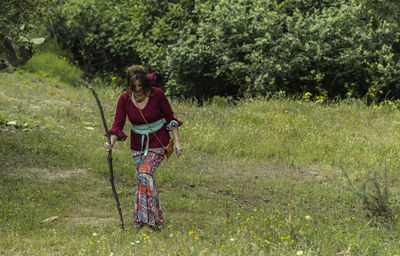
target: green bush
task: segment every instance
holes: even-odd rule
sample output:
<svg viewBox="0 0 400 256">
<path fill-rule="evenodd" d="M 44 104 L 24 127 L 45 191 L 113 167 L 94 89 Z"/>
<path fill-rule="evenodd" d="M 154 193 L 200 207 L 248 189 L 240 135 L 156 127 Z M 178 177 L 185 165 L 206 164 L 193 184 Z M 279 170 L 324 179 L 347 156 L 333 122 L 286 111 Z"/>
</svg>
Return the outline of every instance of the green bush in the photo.
<svg viewBox="0 0 400 256">
<path fill-rule="evenodd" d="M 309 1 L 285 1 L 286 5 L 274 6 L 265 1 L 252 1 L 242 0 L 235 3 L 221 0 L 215 6 L 197 5 L 199 20 L 192 33 L 187 33 L 179 38 L 175 45 L 169 46 L 170 51 L 165 65 L 172 76 L 167 88 L 175 94 L 219 94 L 243 96 L 247 94 L 254 95 L 284 90 L 291 94 L 296 94 L 309 91 L 315 94 L 327 94 L 332 98 L 338 96 L 364 97 L 372 87 L 383 92 L 376 97 L 387 98 L 399 98 L 400 92 L 396 82 L 399 78 L 399 63 L 396 57 L 400 35 L 398 24 L 374 20 L 371 14 L 355 1 L 350 2 L 336 1 L 334 6 L 327 5 L 319 11 L 310 12 L 310 8 L 297 9 L 288 15 L 287 2 L 296 3 Z"/>
<path fill-rule="evenodd" d="M 61 50 L 55 41 L 51 41 L 45 45 L 41 51 L 30 59 L 22 68 L 22 69 L 30 72 L 34 72 L 39 74 L 56 78 L 63 82 L 68 83 L 72 85 L 78 86 L 81 80 L 82 72 L 76 64 L 71 62 L 68 58 L 69 53 L 65 51 Z"/>
<path fill-rule="evenodd" d="M 43 25 L 43 21 L 47 15 L 48 9 L 52 6 L 54 1 L 46 0 L 32 0 L 28 1 L 22 0 L 15 0 L 11 1 L 0 1 L 0 68 L 3 68 L 8 65 L 17 66 L 27 61 L 34 53 L 37 45 L 40 45 L 44 40 L 45 28 Z"/>
<path fill-rule="evenodd" d="M 56 16 L 55 29 L 83 66 L 89 71 L 124 73 L 127 66 L 136 63 L 144 63 L 148 69 L 157 73 L 159 85 L 171 96 L 196 97 L 200 99 L 211 98 L 215 95 L 239 97 L 261 95 L 282 91 L 294 95 L 309 92 L 316 96 L 325 95 L 331 98 L 355 97 L 360 98 L 370 95 L 372 89 L 379 93 L 374 95 L 374 101 L 400 99 L 400 89 L 396 82 L 400 79 L 399 63 L 400 29 L 395 21 L 378 19 L 374 11 L 369 10 L 357 0 L 314 1 L 308 0 L 272 1 L 260 0 L 176 1 L 97 1 L 71 0 L 59 6 Z"/>
</svg>

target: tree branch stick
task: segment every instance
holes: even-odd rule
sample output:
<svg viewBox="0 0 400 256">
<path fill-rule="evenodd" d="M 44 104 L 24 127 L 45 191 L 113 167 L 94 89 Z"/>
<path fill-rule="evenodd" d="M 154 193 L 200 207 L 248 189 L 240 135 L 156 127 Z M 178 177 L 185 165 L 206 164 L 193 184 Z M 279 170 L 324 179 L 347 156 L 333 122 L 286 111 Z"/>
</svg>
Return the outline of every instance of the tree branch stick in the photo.
<svg viewBox="0 0 400 256">
<path fill-rule="evenodd" d="M 110 179 L 110 181 L 113 193 L 117 206 L 120 219 L 120 225 L 123 230 L 124 230 L 124 223 L 123 219 L 122 212 L 119 200 L 118 195 L 115 188 L 114 179 L 113 169 L 112 160 L 112 150 L 110 150 L 108 154 L 108 159 L 107 157 L 109 167 Z M 106 122 L 104 115 L 103 109 L 101 105 L 100 101 L 96 93 L 92 87 L 89 87 L 96 100 L 98 107 L 100 111 L 102 121 L 105 131 L 107 135 L 108 143 L 111 143 L 110 135 L 108 132 L 108 130 Z"/>
</svg>

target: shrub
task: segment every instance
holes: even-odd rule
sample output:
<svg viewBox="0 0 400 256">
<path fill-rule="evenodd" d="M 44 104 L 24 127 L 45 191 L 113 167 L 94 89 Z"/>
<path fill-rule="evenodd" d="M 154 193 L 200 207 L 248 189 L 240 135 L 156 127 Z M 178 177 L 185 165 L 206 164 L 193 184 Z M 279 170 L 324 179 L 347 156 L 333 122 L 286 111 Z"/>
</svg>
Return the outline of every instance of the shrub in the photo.
<svg viewBox="0 0 400 256">
<path fill-rule="evenodd" d="M 283 91 L 290 95 L 298 95 L 307 92 L 332 98 L 356 97 L 361 98 L 369 94 L 372 89 L 383 92 L 373 98 L 375 102 L 400 98 L 400 87 L 396 85 L 400 77 L 400 63 L 398 59 L 400 40 L 400 26 L 395 22 L 376 18 L 373 11 L 367 9 L 357 0 L 314 1 L 308 0 L 275 1 L 259 0 L 241 0 L 155 1 L 151 0 L 139 1 L 72 0 L 61 4 L 56 16 L 55 28 L 56 32 L 88 71 L 109 72 L 118 72 L 123 75 L 125 68 L 133 63 L 144 63 L 148 69 L 157 73 L 159 85 L 171 96 L 195 97 L 199 99 L 211 98 L 215 95 L 239 97 L 262 95 Z"/>
<path fill-rule="evenodd" d="M 392 201 L 390 197 L 390 193 L 387 184 L 386 170 L 385 170 L 383 180 L 378 176 L 378 171 L 369 171 L 361 181 L 356 184 L 351 181 L 348 174 L 342 169 L 345 176 L 349 184 L 351 189 L 356 197 L 361 200 L 362 206 L 365 211 L 367 216 L 373 218 L 380 218 L 392 220 L 395 215 L 394 214 L 391 207 Z"/>
<path fill-rule="evenodd" d="M 42 26 L 43 22 L 43 17 L 46 17 L 46 13 L 49 6 L 53 4 L 51 0 L 32 0 L 28 1 L 22 0 L 15 0 L 13 1 L 0 1 L 0 8 L 0 68 L 4 68 L 7 65 L 17 66 L 27 61 L 32 56 L 37 45 L 41 44 L 44 40 L 43 35 L 46 29 Z"/>
<path fill-rule="evenodd" d="M 21 68 L 28 71 L 37 73 L 42 75 L 54 77 L 59 79 L 60 81 L 68 83 L 72 85 L 78 86 L 82 77 L 82 73 L 77 65 L 71 62 L 67 57 L 69 54 L 65 51 L 61 50 L 55 41 L 51 41 L 43 47 L 43 51 L 41 51 L 30 59 L 30 60 Z"/>
</svg>

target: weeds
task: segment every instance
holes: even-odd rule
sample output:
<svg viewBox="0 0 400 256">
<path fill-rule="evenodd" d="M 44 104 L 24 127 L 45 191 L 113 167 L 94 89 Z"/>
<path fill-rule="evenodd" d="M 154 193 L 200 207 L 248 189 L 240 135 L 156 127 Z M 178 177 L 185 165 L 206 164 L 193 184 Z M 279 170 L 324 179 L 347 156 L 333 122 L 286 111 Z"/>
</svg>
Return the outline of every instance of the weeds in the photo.
<svg viewBox="0 0 400 256">
<path fill-rule="evenodd" d="M 379 177 L 379 172 L 375 170 L 367 172 L 364 177 L 360 178 L 356 183 L 351 181 L 348 173 L 342 168 L 343 173 L 352 191 L 357 198 L 361 201 L 363 209 L 366 211 L 366 215 L 370 218 L 381 218 L 392 221 L 395 215 L 391 207 L 392 204 L 391 199 L 391 194 L 387 185 L 387 172 L 386 168 L 384 169 L 383 178 Z"/>
</svg>

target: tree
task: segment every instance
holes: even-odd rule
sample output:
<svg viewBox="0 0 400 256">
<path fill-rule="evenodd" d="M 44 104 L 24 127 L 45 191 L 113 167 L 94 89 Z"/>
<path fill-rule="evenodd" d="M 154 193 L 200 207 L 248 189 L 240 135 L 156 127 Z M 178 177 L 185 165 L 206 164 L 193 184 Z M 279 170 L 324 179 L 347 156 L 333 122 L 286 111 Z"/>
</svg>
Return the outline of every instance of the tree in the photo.
<svg viewBox="0 0 400 256">
<path fill-rule="evenodd" d="M 392 19 L 398 22 L 400 21 L 400 0 L 360 0 L 365 6 L 368 9 L 372 10 L 379 18 L 384 19 Z"/>
<path fill-rule="evenodd" d="M 28 60 L 33 55 L 33 44 L 41 44 L 45 38 L 37 37 L 43 33 L 40 25 L 43 20 L 41 18 L 45 10 L 44 7 L 48 7 L 51 3 L 51 0 L 9 0 L 9 1 L 0 1 L 0 68 L 4 68 L 8 64 L 16 66 Z"/>
</svg>

